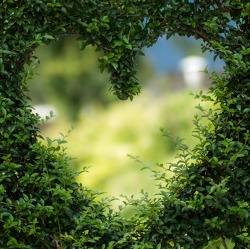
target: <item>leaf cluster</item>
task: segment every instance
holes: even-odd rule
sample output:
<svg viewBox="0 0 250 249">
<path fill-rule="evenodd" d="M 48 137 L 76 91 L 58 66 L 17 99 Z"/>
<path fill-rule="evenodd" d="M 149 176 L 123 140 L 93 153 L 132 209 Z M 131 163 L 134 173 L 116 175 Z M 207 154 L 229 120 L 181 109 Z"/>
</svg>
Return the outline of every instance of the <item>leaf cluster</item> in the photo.
<svg viewBox="0 0 250 249">
<path fill-rule="evenodd" d="M 1 48 L 0 53 L 0 214 L 1 248 L 201 248 L 212 241 L 220 239 L 223 246 L 227 249 L 226 238 L 231 239 L 237 248 L 246 248 L 250 246 L 249 234 L 250 172 L 249 142 L 250 100 L 249 19 L 250 4 L 245 0 L 188 1 L 114 0 L 106 1 L 84 0 L 75 1 L 47 0 L 43 1 L 19 0 L 3 0 L 0 5 Z M 94 201 L 96 194 L 75 182 L 75 173 L 68 168 L 69 161 L 62 148 L 62 140 L 50 141 L 47 146 L 41 145 L 38 125 L 40 118 L 32 113 L 26 91 L 26 80 L 30 73 L 29 66 L 33 59 L 33 50 L 41 44 L 53 42 L 61 35 L 78 34 L 83 50 L 86 45 L 94 45 L 104 53 L 99 59 L 101 70 L 107 69 L 113 91 L 121 99 L 133 98 L 139 92 L 141 87 L 136 78 L 136 62 L 143 46 L 152 46 L 160 36 L 166 34 L 168 38 L 175 34 L 203 39 L 203 51 L 212 51 L 226 62 L 223 75 L 212 74 L 212 85 L 209 96 L 200 93 L 199 98 L 211 101 L 219 108 L 214 111 L 199 107 L 209 124 L 204 126 L 197 117 L 194 121 L 197 127 L 193 134 L 199 139 L 199 144 L 192 150 L 181 144 L 177 162 L 164 170 L 172 170 L 175 174 L 169 181 L 156 172 L 157 179 L 162 181 L 160 199 L 152 200 L 145 195 L 141 200 L 130 200 L 125 205 L 134 205 L 138 210 L 136 216 L 129 220 L 112 213 L 107 204 Z"/>
</svg>

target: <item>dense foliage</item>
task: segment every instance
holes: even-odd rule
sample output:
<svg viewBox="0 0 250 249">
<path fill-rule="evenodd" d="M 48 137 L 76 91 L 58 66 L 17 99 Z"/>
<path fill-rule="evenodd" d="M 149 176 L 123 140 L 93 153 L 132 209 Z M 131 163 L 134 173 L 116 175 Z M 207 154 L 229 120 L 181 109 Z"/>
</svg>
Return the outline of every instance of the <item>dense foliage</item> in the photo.
<svg viewBox="0 0 250 249">
<path fill-rule="evenodd" d="M 3 0 L 0 4 L 1 47 L 0 52 L 0 171 L 0 244 L 2 248 L 200 248 L 214 240 L 221 239 L 223 246 L 227 248 L 226 237 L 235 242 L 235 248 L 250 248 L 249 230 L 250 218 L 249 212 L 250 192 L 249 122 L 250 62 L 249 40 L 250 5 L 248 0 L 184 0 L 120 0 L 99 1 L 91 0 L 68 1 L 54 0 L 35 1 L 27 0 Z M 66 167 L 68 160 L 61 149 L 62 140 L 57 140 L 55 145 L 48 139 L 48 147 L 38 142 L 39 132 L 39 117 L 32 114 L 26 94 L 26 80 L 30 73 L 29 65 L 33 59 L 32 55 L 35 48 L 44 43 L 49 43 L 60 35 L 77 34 L 82 42 L 83 49 L 88 44 L 97 46 L 103 52 L 103 56 L 99 58 L 101 70 L 108 69 L 113 91 L 121 99 L 133 98 L 141 89 L 136 77 L 136 58 L 141 52 L 141 47 L 154 45 L 160 35 L 167 34 L 167 38 L 175 34 L 183 36 L 193 36 L 204 41 L 203 51 L 212 51 L 226 62 L 223 75 L 212 74 L 213 86 L 210 90 L 211 96 L 199 94 L 201 99 L 211 101 L 219 108 L 215 111 L 200 109 L 211 123 L 203 127 L 196 118 L 197 129 L 194 134 L 201 142 L 191 151 L 180 143 L 179 160 L 176 165 L 170 165 L 170 169 L 176 173 L 172 180 L 167 180 L 156 172 L 156 178 L 162 180 L 161 200 L 137 200 L 132 204 L 138 207 L 138 213 L 131 221 L 120 218 L 109 210 L 106 215 L 107 205 L 93 201 L 95 194 L 75 183 L 74 174 Z"/>
</svg>

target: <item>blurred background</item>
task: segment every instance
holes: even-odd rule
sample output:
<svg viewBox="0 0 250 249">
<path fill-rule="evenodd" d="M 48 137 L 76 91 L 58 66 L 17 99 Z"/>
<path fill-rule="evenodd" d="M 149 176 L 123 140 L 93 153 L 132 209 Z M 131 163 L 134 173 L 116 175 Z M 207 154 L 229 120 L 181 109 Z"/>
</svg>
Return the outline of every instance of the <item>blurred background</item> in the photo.
<svg viewBox="0 0 250 249">
<path fill-rule="evenodd" d="M 35 76 L 29 82 L 29 94 L 36 112 L 43 118 L 50 115 L 51 110 L 55 116 L 40 128 L 43 137 L 60 138 L 60 133 L 67 134 L 70 129 L 71 131 L 67 139 L 67 153 L 74 158 L 71 166 L 78 170 L 88 167 L 88 172 L 81 174 L 77 179 L 86 187 L 103 192 L 102 197 L 119 197 L 123 195 L 139 197 L 142 189 L 152 196 L 158 191 L 150 170 L 141 170 L 145 166 L 156 170 L 158 164 L 166 164 L 175 160 L 175 149 L 173 140 L 163 135 L 162 129 L 174 136 L 178 136 L 185 139 L 185 143 L 192 148 L 197 142 L 192 135 L 193 125 L 192 121 L 195 115 L 199 115 L 199 111 L 194 108 L 199 103 L 188 93 L 202 90 L 206 92 L 210 84 L 209 76 L 202 70 L 215 71 L 221 71 L 223 66 L 221 61 L 213 61 L 213 54 L 201 54 L 201 43 L 193 39 L 176 36 L 167 41 L 163 36 L 154 47 L 143 50 L 146 56 L 139 59 L 138 72 L 138 78 L 143 86 L 142 93 L 131 101 L 119 101 L 111 92 L 107 73 L 100 74 L 98 67 L 98 54 L 93 47 L 87 47 L 84 51 L 80 51 L 80 44 L 75 37 L 63 38 L 48 45 L 41 46 L 34 53 L 39 59 L 35 65 Z M 116 207 L 122 203 L 122 198 L 112 203 Z M 139 163 L 132 157 L 140 159 L 143 163 Z"/>
</svg>

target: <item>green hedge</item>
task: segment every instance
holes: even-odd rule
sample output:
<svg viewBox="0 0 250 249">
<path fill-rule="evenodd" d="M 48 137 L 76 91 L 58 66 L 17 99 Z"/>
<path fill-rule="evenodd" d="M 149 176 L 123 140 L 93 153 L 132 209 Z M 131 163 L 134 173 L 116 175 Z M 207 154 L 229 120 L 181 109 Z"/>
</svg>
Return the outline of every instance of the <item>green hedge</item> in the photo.
<svg viewBox="0 0 250 249">
<path fill-rule="evenodd" d="M 0 248 L 201 248 L 213 241 L 220 240 L 224 248 L 228 248 L 226 239 L 232 240 L 237 248 L 250 248 L 249 228 L 250 176 L 249 158 L 250 51 L 249 47 L 250 35 L 250 3 L 246 0 L 202 0 L 186 1 L 114 0 L 107 1 L 91 0 L 66 1 L 56 0 L 3 0 L 0 4 L 1 47 L 0 52 L 0 226 Z M 179 161 L 175 164 L 163 167 L 174 172 L 174 177 L 168 180 L 160 172 L 155 172 L 156 178 L 161 180 L 160 199 L 152 200 L 145 195 L 141 200 L 128 202 L 137 208 L 137 214 L 131 219 L 124 219 L 112 211 L 105 202 L 99 203 L 95 200 L 96 194 L 84 188 L 75 182 L 75 173 L 68 169 L 69 161 L 62 148 L 63 140 L 49 141 L 46 147 L 39 142 L 39 117 L 32 114 L 27 95 L 26 80 L 31 74 L 30 65 L 34 59 L 33 50 L 43 43 L 49 43 L 61 36 L 77 34 L 82 42 L 82 48 L 89 44 L 94 45 L 103 52 L 103 56 L 99 58 L 101 70 L 107 69 L 110 75 L 110 80 L 113 92 L 121 99 L 131 98 L 139 93 L 141 87 L 136 78 L 136 57 L 142 53 L 140 49 L 153 45 L 161 35 L 166 34 L 168 38 L 175 34 L 182 36 L 193 36 L 204 41 L 202 50 L 213 52 L 225 61 L 224 74 L 211 73 L 213 84 L 208 95 L 199 94 L 201 100 L 211 101 L 219 108 L 215 110 L 201 110 L 205 119 L 209 120 L 208 125 L 203 126 L 196 117 L 194 135 L 200 140 L 199 144 L 191 151 L 179 141 Z"/>
</svg>

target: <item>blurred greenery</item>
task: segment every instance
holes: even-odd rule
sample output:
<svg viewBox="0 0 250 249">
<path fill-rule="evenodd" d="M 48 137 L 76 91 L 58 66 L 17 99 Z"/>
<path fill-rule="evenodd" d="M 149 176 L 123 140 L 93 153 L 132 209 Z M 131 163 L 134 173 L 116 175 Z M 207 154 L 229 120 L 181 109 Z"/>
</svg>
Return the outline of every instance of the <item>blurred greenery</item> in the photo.
<svg viewBox="0 0 250 249">
<path fill-rule="evenodd" d="M 101 74 L 98 68 L 98 58 L 101 54 L 101 52 L 96 52 L 94 47 L 89 46 L 84 49 L 84 51 L 78 51 L 82 47 L 75 36 L 68 38 L 62 38 L 55 42 L 48 45 L 40 46 L 36 51 L 35 55 L 41 63 L 37 64 L 37 68 L 36 72 L 38 75 L 35 79 L 31 80 L 29 84 L 30 95 L 34 104 L 49 103 L 56 107 L 60 115 L 72 122 L 76 122 L 82 109 L 91 106 L 105 107 L 118 99 L 109 91 L 109 79 L 106 71 Z M 144 67 L 144 73 L 138 76 L 142 80 L 152 75 L 153 71 L 148 63 L 144 59 L 140 63 L 140 67 Z"/>
<path fill-rule="evenodd" d="M 67 133 L 74 121 L 74 128 L 68 138 L 67 151 L 74 159 L 71 165 L 80 170 L 85 167 L 90 167 L 87 173 L 82 174 L 78 179 L 87 187 L 105 192 L 104 196 L 133 195 L 137 198 L 142 188 L 151 195 L 155 194 L 157 189 L 150 170 L 140 170 L 144 167 L 155 169 L 158 164 L 167 163 L 175 160 L 175 147 L 172 139 L 164 137 L 160 129 L 162 128 L 174 136 L 185 138 L 188 145 L 193 146 L 196 142 L 192 134 L 194 126 L 192 120 L 197 111 L 194 106 L 198 104 L 185 88 L 178 87 L 178 92 L 172 85 L 180 85 L 180 77 L 155 77 L 154 70 L 149 61 L 144 59 L 139 62 L 139 77 L 144 86 L 143 92 L 131 102 L 118 101 L 109 90 L 107 73 L 101 74 L 98 69 L 98 54 L 92 46 L 79 53 L 79 45 L 73 36 L 73 38 L 62 39 L 48 46 L 42 46 L 35 52 L 41 62 L 36 71 L 39 75 L 29 83 L 30 94 L 33 105 L 50 103 L 55 106 L 58 111 L 57 120 L 42 127 L 42 135 L 53 138 L 60 137 L 59 132 Z M 144 164 L 139 164 L 128 155 L 142 160 Z M 116 201 L 114 207 L 122 202 Z M 43 75 L 42 79 L 39 74 Z"/>
<path fill-rule="evenodd" d="M 133 196 L 137 198 L 141 195 L 142 189 L 153 197 L 158 191 L 157 186 L 150 170 L 161 169 L 156 165 L 169 163 L 175 161 L 176 152 L 173 137 L 178 136 L 185 139 L 186 145 L 193 147 L 197 141 L 192 135 L 194 127 L 192 120 L 195 115 L 199 115 L 199 111 L 194 107 L 200 103 L 190 95 L 188 90 L 181 86 L 181 77 L 168 75 L 161 77 L 155 77 L 154 70 L 150 62 L 146 60 L 140 61 L 139 79 L 145 85 L 142 93 L 131 102 L 118 101 L 109 90 L 107 73 L 100 74 L 98 67 L 98 55 L 93 47 L 88 47 L 81 53 L 75 38 L 62 39 L 52 45 L 40 47 L 36 52 L 41 62 L 37 70 L 38 76 L 29 83 L 30 94 L 33 105 L 42 104 L 53 104 L 58 111 L 57 119 L 41 127 L 43 137 L 59 138 L 61 133 L 66 134 L 71 130 L 67 138 L 66 151 L 73 159 L 72 164 L 77 170 L 88 169 L 88 172 L 83 172 L 78 179 L 86 187 L 104 192 L 101 196 L 110 198 L 114 196 L 118 198 L 112 204 L 115 209 L 122 204 L 125 196 Z M 223 248 L 222 241 L 218 240 L 211 243 L 203 249 Z M 125 215 L 131 215 L 131 209 L 125 208 Z M 234 245 L 229 241 L 226 241 L 229 249 Z M 191 43 L 190 49 L 195 49 Z M 74 126 L 71 131 L 72 121 Z M 164 136 L 169 132 L 170 136 Z"/>
<path fill-rule="evenodd" d="M 72 121 L 77 120 L 80 111 L 82 107 L 91 101 L 99 104 L 100 105 L 106 105 L 114 100 L 114 98 L 108 90 L 108 78 L 106 73 L 102 75 L 98 73 L 97 62 L 98 54 L 93 52 L 95 48 L 87 47 L 83 53 L 79 52 L 79 45 L 75 39 L 69 38 L 63 38 L 58 41 L 48 46 L 42 46 L 36 51 L 36 55 L 42 63 L 38 66 L 39 72 L 43 77 L 38 76 L 35 80 L 31 81 L 29 89 L 34 103 L 39 103 L 39 104 L 48 102 L 56 106 L 60 114 Z"/>
<path fill-rule="evenodd" d="M 160 130 L 161 127 L 168 131 L 173 135 L 185 138 L 188 145 L 193 146 L 196 142 L 191 133 L 193 128 L 192 117 L 195 113 L 194 107 L 197 103 L 186 91 L 168 94 L 160 98 L 156 98 L 146 90 L 132 102 L 116 102 L 104 109 L 89 109 L 82 113 L 80 120 L 75 126 L 68 138 L 67 151 L 74 159 L 73 164 L 79 169 L 85 166 L 91 166 L 88 173 L 83 173 L 79 179 L 85 186 L 107 192 L 109 196 L 119 196 L 119 194 L 132 195 L 138 195 L 142 188 L 149 193 L 154 194 L 156 190 L 153 179 L 149 170 L 140 171 L 142 166 L 137 163 L 128 156 L 129 153 L 135 157 L 139 156 L 146 166 L 155 168 L 157 163 L 166 163 L 174 160 L 175 151 L 174 142 L 169 138 L 165 138 Z M 43 130 L 43 135 L 51 137 L 58 137 L 58 131 L 66 133 L 71 124 L 59 119 Z"/>
</svg>

